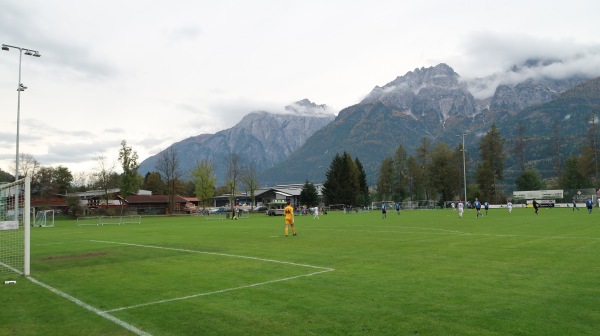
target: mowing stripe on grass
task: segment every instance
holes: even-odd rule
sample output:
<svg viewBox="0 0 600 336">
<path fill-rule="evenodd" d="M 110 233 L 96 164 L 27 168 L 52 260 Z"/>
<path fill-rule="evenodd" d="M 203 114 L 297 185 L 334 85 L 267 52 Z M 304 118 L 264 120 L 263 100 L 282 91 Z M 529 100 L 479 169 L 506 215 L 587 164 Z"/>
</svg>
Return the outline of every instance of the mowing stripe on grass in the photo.
<svg viewBox="0 0 600 336">
<path fill-rule="evenodd" d="M 229 254 L 212 252 L 192 250 L 186 249 L 174 248 L 158 246 L 127 243 L 106 241 L 96 240 L 89 240 L 93 242 L 112 244 L 131 246 L 158 249 L 202 254 L 221 256 L 239 258 L 261 261 L 284 264 L 296 266 L 312 268 L 319 269 L 323 270 L 327 272 L 336 270 L 334 269 L 325 267 L 306 264 L 302 264 L 291 262 L 282 261 L 271 259 L 261 258 L 248 256 Z"/>
<path fill-rule="evenodd" d="M 176 248 L 128 243 L 96 240 L 91 240 L 89 241 L 100 243 L 113 244 L 129 246 L 168 250 L 184 252 L 219 256 L 239 258 L 260 261 L 283 264 L 295 266 L 312 268 L 320 271 L 284 278 L 271 280 L 263 282 L 209 292 L 190 295 L 182 297 L 167 299 L 130 306 L 111 309 L 105 311 L 106 313 L 131 309 L 152 305 L 188 299 L 222 293 L 237 290 L 255 287 L 274 283 L 293 280 L 298 278 L 311 276 L 333 271 L 336 269 L 312 265 L 262 258 L 247 256 L 221 253 L 201 251 Z"/>
<path fill-rule="evenodd" d="M 81 307 L 115 323 L 120 326 L 138 335 L 143 336 L 150 336 L 152 335 L 139 329 L 119 319 L 88 304 L 72 296 L 50 286 L 35 279 L 31 277 L 26 278 L 36 284 L 47 289 L 56 294 L 76 304 Z"/>
</svg>

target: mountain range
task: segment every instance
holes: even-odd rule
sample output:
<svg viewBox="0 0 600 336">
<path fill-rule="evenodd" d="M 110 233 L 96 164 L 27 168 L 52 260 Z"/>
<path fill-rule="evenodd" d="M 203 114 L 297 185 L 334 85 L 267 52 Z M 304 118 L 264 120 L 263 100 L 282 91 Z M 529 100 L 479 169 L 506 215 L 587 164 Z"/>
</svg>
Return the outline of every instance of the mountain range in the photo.
<svg viewBox="0 0 600 336">
<path fill-rule="evenodd" d="M 184 178 L 189 178 L 192 170 L 202 160 L 208 160 L 213 162 L 218 185 L 222 185 L 225 181 L 225 167 L 230 153 L 238 154 L 245 165 L 252 164 L 258 172 L 262 172 L 280 162 L 302 145 L 313 133 L 331 122 L 336 117 L 326 105 L 318 105 L 305 99 L 286 106 L 285 113 L 281 114 L 264 111 L 256 111 L 248 114 L 237 124 L 233 127 L 213 134 L 203 134 L 185 139 L 170 146 L 176 152 Z M 156 164 L 161 152 L 141 162 L 138 172 L 143 175 L 149 172 L 157 171 Z"/>
<path fill-rule="evenodd" d="M 578 154 L 577 147 L 585 138 L 591 115 L 600 111 L 598 80 L 581 75 L 558 79 L 541 76 L 515 81 L 516 75 L 537 64 L 535 60 L 509 70 L 512 80 L 504 80 L 497 75 L 473 79 L 464 79 L 449 66 L 442 63 L 433 67 L 415 69 L 381 87 L 377 86 L 358 104 L 343 109 L 336 117 L 321 113 L 304 113 L 303 119 L 297 114 L 275 114 L 267 112 L 252 112 L 233 128 L 211 135 L 203 135 L 184 140 L 172 146 L 192 160 L 205 157 L 214 160 L 220 160 L 231 152 L 244 153 L 247 160 L 252 161 L 262 173 L 260 179 L 260 185 L 272 185 L 282 183 L 302 183 L 307 180 L 320 184 L 334 156 L 345 151 L 361 160 L 371 186 L 376 180 L 379 167 L 384 158 L 392 155 L 401 143 L 410 156 L 426 137 L 433 143 L 443 141 L 455 147 L 462 139 L 456 135 L 468 133 L 465 139 L 468 162 L 468 175 L 473 175 L 477 156 L 479 141 L 495 122 L 506 142 L 505 149 L 508 153 L 505 182 L 510 185 L 519 172 L 517 158 L 510 154 L 517 138 L 526 140 L 525 161 L 540 170 L 545 177 L 551 177 L 553 159 L 559 151 L 563 157 Z M 303 106 L 304 110 L 323 111 L 324 107 L 305 100 L 292 105 Z M 140 172 L 151 171 L 151 157 L 142 163 Z M 282 131 L 288 124 L 290 132 Z"/>
</svg>

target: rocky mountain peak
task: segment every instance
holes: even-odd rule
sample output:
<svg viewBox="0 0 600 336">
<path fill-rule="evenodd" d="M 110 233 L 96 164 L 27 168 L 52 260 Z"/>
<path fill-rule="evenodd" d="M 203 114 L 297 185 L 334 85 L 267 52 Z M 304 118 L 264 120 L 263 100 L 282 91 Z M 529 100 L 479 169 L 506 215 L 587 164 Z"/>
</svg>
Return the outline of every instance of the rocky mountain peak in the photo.
<svg viewBox="0 0 600 336">
<path fill-rule="evenodd" d="M 387 106 L 394 107 L 406 115 L 419 120 L 427 120 L 431 122 L 438 122 L 443 128 L 446 119 L 453 115 L 460 115 L 473 116 L 479 112 L 478 106 L 474 98 L 468 90 L 466 85 L 460 80 L 460 76 L 447 64 L 442 63 L 433 67 L 416 69 L 408 72 L 382 87 L 376 86 L 360 104 L 370 104 L 378 101 Z"/>
<path fill-rule="evenodd" d="M 306 98 L 286 106 L 285 111 L 296 115 L 307 116 L 330 116 L 335 115 L 335 111 L 326 105 L 324 104 L 318 105 Z"/>
</svg>

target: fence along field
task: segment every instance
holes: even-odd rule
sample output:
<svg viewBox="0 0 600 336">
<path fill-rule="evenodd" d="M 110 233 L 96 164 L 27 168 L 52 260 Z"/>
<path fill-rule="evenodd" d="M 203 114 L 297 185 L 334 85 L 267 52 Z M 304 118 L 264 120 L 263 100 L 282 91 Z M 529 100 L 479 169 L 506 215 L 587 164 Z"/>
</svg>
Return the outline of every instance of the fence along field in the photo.
<svg viewBox="0 0 600 336">
<path fill-rule="evenodd" d="M 573 212 L 569 209 L 543 209 L 537 217 L 531 209 L 515 209 L 510 216 L 505 209 L 493 209 L 488 216 L 476 219 L 474 213 L 467 210 L 462 220 L 451 210 L 389 212 L 385 220 L 378 211 L 345 215 L 340 212 L 331 212 L 317 220 L 310 216 L 296 216 L 298 237 L 283 237 L 283 218 L 255 214 L 244 220 L 207 221 L 196 216 L 144 218 L 142 224 L 78 227 L 74 221 L 57 220 L 54 228 L 37 228 L 32 231 L 32 278 L 89 306 L 86 310 L 61 296 L 48 294 L 48 290 L 20 279 L 17 286 L 3 286 L 3 297 L 13 289 L 21 290 L 19 297 L 6 302 L 22 314 L 0 315 L 0 321 L 10 329 L 20 326 L 66 335 L 87 334 L 140 334 L 157 335 L 212 334 L 217 335 L 262 334 L 458 334 L 462 335 L 511 334 L 537 335 L 594 334 L 600 324 L 597 272 L 599 268 L 600 240 L 595 219 L 600 213 Z M 31 317 L 43 311 L 44 323 L 31 323 Z"/>
</svg>

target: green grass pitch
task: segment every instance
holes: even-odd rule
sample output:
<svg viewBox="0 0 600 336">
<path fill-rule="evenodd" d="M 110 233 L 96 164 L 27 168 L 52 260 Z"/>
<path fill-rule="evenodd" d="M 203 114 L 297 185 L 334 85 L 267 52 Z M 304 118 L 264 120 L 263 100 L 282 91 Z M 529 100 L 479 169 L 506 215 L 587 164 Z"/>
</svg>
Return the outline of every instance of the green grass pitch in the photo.
<svg viewBox="0 0 600 336">
<path fill-rule="evenodd" d="M 17 280 L 17 285 L 1 285 L 0 335 L 477 335 L 597 335 L 600 328 L 600 211 L 596 207 L 591 215 L 584 209 L 574 212 L 568 208 L 541 209 L 538 216 L 530 209 L 516 208 L 511 215 L 506 209 L 492 209 L 486 217 L 476 219 L 474 211 L 466 210 L 462 219 L 453 210 L 403 211 L 400 216 L 391 210 L 383 220 L 380 211 L 358 214 L 329 213 L 316 220 L 310 216 L 296 217 L 297 237 L 284 237 L 284 218 L 256 214 L 241 220 L 205 220 L 200 217 L 144 217 L 141 224 L 77 227 L 75 221 L 57 220 L 54 228 L 32 228 L 31 281 L 19 276 L 4 276 L 6 280 Z"/>
</svg>

